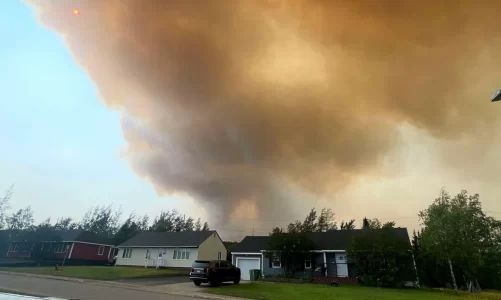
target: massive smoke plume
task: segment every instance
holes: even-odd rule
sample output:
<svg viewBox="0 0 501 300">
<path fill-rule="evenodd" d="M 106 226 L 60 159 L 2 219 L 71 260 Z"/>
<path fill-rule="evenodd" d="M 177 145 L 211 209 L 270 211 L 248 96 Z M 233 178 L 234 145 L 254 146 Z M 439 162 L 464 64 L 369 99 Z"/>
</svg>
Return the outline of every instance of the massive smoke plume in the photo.
<svg viewBox="0 0 501 300">
<path fill-rule="evenodd" d="M 319 196 L 332 195 L 351 184 L 361 176 L 379 174 L 389 155 L 404 144 L 401 126 L 414 127 L 435 139 L 452 142 L 461 139 L 482 140 L 484 146 L 470 154 L 480 155 L 489 145 L 488 138 L 478 132 L 491 132 L 500 112 L 487 102 L 497 84 L 501 84 L 501 29 L 498 16 L 501 4 L 494 1 L 404 1 L 390 0 L 368 1 L 326 0 L 217 0 L 209 1 L 187 0 L 28 0 L 39 14 L 40 22 L 62 35 L 75 58 L 95 83 L 106 106 L 123 112 L 122 128 L 128 145 L 127 156 L 136 173 L 152 182 L 159 193 L 185 192 L 211 210 L 217 205 L 219 212 L 227 216 L 241 203 L 255 203 L 262 218 L 276 217 L 279 210 L 283 215 L 292 210 L 291 190 Z M 464 161 L 465 157 L 456 153 L 453 160 L 451 164 Z"/>
</svg>

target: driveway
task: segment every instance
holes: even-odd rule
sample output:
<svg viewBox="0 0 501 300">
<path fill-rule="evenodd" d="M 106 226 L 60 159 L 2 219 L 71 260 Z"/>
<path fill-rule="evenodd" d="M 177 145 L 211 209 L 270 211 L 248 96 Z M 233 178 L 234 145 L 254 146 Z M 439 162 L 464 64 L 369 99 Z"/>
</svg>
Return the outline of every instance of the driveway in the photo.
<svg viewBox="0 0 501 300">
<path fill-rule="evenodd" d="M 129 279 L 125 279 L 114 281 L 115 282 L 128 284 L 140 286 L 149 286 L 147 287 L 155 286 L 172 284 L 185 283 L 191 282 L 187 274 L 183 276 L 174 276 L 154 278 L 145 278 Z"/>
</svg>

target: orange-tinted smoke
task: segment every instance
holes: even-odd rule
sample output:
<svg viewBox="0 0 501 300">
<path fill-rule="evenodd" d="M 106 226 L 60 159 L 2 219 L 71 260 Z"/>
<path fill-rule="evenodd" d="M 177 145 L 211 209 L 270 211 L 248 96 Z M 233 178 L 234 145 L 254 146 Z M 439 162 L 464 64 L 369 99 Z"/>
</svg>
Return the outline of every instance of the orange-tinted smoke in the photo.
<svg viewBox="0 0 501 300">
<path fill-rule="evenodd" d="M 187 0 L 154 1 L 136 0 L 28 0 L 40 15 L 40 22 L 63 35 L 77 62 L 87 71 L 99 90 L 104 103 L 111 108 L 124 111 L 123 131 L 128 144 L 128 153 L 132 167 L 140 175 L 150 179 L 159 192 L 185 191 L 207 206 L 225 214 L 244 199 L 255 199 L 262 214 L 275 215 L 293 209 L 282 191 L 290 184 L 319 195 L 347 185 L 359 175 L 376 173 L 384 157 L 402 141 L 398 128 L 402 123 L 414 126 L 439 139 L 451 140 L 466 136 L 474 138 L 476 130 L 486 130 L 499 119 L 487 101 L 500 79 L 501 28 L 498 23 L 497 12 L 501 7 L 496 1 L 408 1 L 386 0 L 373 1 L 319 0 L 219 0 L 209 1 Z M 83 13 L 76 17 L 70 13 L 76 6 Z"/>
</svg>

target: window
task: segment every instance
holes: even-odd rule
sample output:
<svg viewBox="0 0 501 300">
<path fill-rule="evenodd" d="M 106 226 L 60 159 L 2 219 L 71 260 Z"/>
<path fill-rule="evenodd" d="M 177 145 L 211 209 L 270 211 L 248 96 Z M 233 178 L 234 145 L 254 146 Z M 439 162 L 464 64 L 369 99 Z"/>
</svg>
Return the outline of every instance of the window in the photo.
<svg viewBox="0 0 501 300">
<path fill-rule="evenodd" d="M 128 248 L 127 249 L 123 249 L 122 258 L 128 259 L 131 258 L 132 250 L 133 249 Z"/>
<path fill-rule="evenodd" d="M 183 249 L 175 249 L 173 253 L 173 259 L 176 260 L 188 260 L 190 256 L 190 254 L 189 250 Z"/>
<path fill-rule="evenodd" d="M 17 252 L 18 250 L 19 244 L 17 243 L 13 243 L 12 247 L 11 252 Z"/>
<path fill-rule="evenodd" d="M 20 252 L 27 252 L 28 250 L 27 243 L 21 243 L 18 250 Z"/>
<path fill-rule="evenodd" d="M 66 252 L 67 244 L 65 243 L 58 243 L 54 245 L 53 252 L 56 253 L 64 253 Z"/>
<path fill-rule="evenodd" d="M 272 263 L 272 267 L 275 268 L 281 268 L 281 258 L 280 253 L 276 252 L 274 254 L 273 252 Z"/>
<path fill-rule="evenodd" d="M 305 260 L 304 265 L 305 269 L 311 269 L 311 260 Z"/>
<path fill-rule="evenodd" d="M 339 256 L 339 260 L 342 261 L 344 260 L 344 256 Z"/>
<path fill-rule="evenodd" d="M 147 249 L 145 259 L 150 259 L 151 255 L 150 249 Z"/>
<path fill-rule="evenodd" d="M 100 246 L 98 249 L 98 255 L 103 255 L 104 251 L 105 246 L 104 248 L 104 246 Z"/>
</svg>

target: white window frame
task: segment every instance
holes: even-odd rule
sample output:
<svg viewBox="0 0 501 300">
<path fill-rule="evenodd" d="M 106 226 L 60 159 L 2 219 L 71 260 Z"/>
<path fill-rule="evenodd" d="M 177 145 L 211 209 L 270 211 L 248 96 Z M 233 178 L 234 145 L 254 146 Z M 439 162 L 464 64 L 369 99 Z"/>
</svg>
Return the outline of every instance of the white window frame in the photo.
<svg viewBox="0 0 501 300">
<path fill-rule="evenodd" d="M 277 269 L 281 268 L 281 257 L 279 252 L 273 252 L 272 259 L 272 268 Z M 276 264 L 278 261 L 278 265 Z"/>
<path fill-rule="evenodd" d="M 65 253 L 66 251 L 67 244 L 65 243 L 61 243 L 57 244 L 57 246 L 56 248 L 55 246 L 53 252 L 56 253 Z"/>
<path fill-rule="evenodd" d="M 190 250 L 188 249 L 174 249 L 172 259 L 175 260 L 189 260 L 190 256 Z"/>
<path fill-rule="evenodd" d="M 101 256 L 104 254 L 105 246 L 99 246 L 98 251 L 98 255 Z"/>
<path fill-rule="evenodd" d="M 304 264 L 305 269 L 310 269 L 312 268 L 312 264 L 311 260 L 306 260 L 305 259 Z"/>
<path fill-rule="evenodd" d="M 145 259 L 149 260 L 151 257 L 151 253 L 150 249 L 146 249 L 146 254 Z"/>
<path fill-rule="evenodd" d="M 132 250 L 134 249 L 130 248 L 124 248 L 122 254 L 122 259 L 131 259 L 132 254 Z"/>
<path fill-rule="evenodd" d="M 18 251 L 18 247 L 19 243 L 15 242 L 14 241 L 13 246 L 11 252 L 17 252 Z"/>
</svg>

